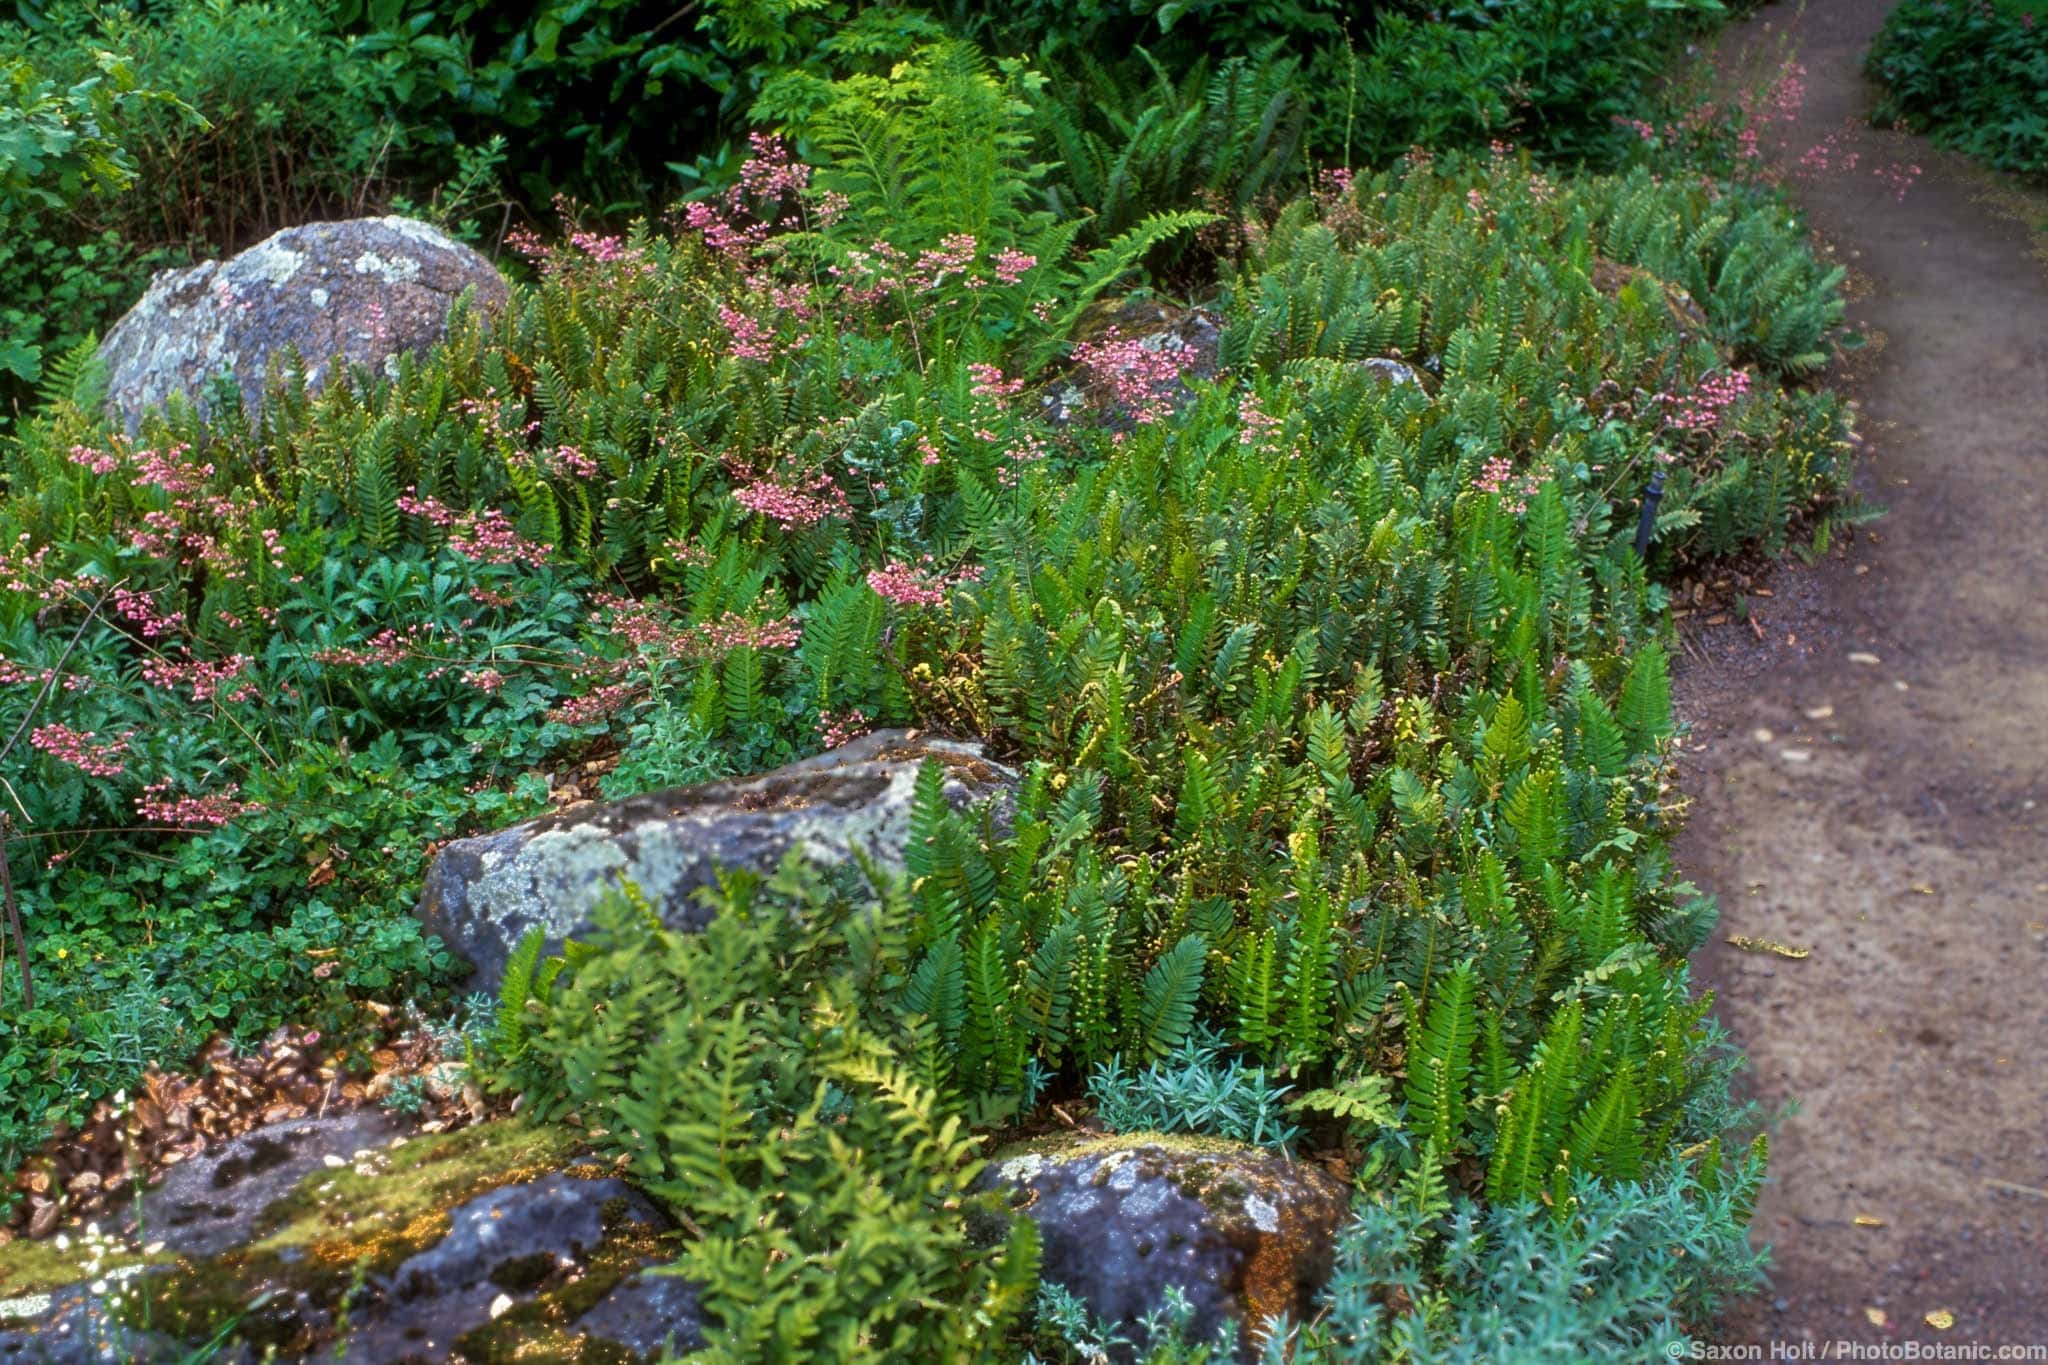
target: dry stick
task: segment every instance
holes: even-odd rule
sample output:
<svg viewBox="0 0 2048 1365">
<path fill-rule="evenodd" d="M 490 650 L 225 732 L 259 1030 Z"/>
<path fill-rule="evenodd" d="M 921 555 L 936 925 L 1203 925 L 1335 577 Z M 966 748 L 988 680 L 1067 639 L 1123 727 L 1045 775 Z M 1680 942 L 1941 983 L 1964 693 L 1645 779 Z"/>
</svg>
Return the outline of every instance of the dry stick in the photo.
<svg viewBox="0 0 2048 1365">
<path fill-rule="evenodd" d="M 0 897 L 4 897 L 4 903 L 10 929 L 14 938 L 20 973 L 22 978 L 24 1010 L 34 1010 L 33 985 L 23 926 L 15 897 L 7 848 L 7 838 L 13 828 L 12 816 L 0 811 Z"/>
</svg>

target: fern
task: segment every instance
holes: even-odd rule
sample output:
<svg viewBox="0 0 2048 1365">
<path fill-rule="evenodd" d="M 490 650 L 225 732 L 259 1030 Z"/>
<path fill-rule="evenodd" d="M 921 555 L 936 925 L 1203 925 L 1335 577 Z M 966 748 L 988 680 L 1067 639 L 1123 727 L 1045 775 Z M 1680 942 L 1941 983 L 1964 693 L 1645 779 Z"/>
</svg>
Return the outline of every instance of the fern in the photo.
<svg viewBox="0 0 2048 1365">
<path fill-rule="evenodd" d="M 1474 1002 L 1475 974 L 1469 961 L 1442 977 L 1420 1034 L 1411 1032 L 1408 1049 L 1406 1095 L 1411 1111 L 1410 1123 L 1419 1141 L 1431 1144 L 1444 1159 L 1456 1152 L 1463 1133 L 1472 1050 L 1478 1031 Z"/>
<path fill-rule="evenodd" d="M 1162 955 L 1143 978 L 1135 1026 L 1135 1047 L 1140 1055 L 1148 1058 L 1159 1057 L 1179 1047 L 1188 1034 L 1202 987 L 1208 945 L 1200 934 L 1188 934 Z"/>
</svg>

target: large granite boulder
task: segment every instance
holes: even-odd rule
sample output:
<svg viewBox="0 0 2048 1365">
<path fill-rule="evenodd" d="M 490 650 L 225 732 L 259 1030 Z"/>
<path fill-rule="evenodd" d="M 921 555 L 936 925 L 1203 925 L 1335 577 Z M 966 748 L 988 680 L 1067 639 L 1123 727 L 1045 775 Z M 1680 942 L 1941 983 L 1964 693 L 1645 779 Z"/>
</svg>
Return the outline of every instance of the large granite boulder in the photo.
<svg viewBox="0 0 2048 1365">
<path fill-rule="evenodd" d="M 270 363 L 295 349 L 313 388 L 350 366 L 389 367 L 400 353 L 428 348 L 444 336 L 451 306 L 467 292 L 476 307 L 495 309 L 507 302 L 507 286 L 487 259 L 426 224 L 395 216 L 309 224 L 281 231 L 232 258 L 158 273 L 141 300 L 109 331 L 98 353 L 108 369 L 108 408 L 133 436 L 144 413 L 177 393 L 206 411 L 210 386 L 222 374 L 230 375 L 248 412 L 258 408 Z"/>
<path fill-rule="evenodd" d="M 1207 1343 L 1223 1328 L 1238 1327 L 1238 1355 L 1255 1359 L 1260 1325 L 1280 1312 L 1305 1321 L 1332 1267 L 1335 1237 L 1348 1216 L 1350 1189 L 1324 1171 L 1268 1149 L 1215 1139 L 1135 1133 L 1091 1140 L 1049 1139 L 1016 1148 L 991 1164 L 982 1181 L 1007 1191 L 1011 1206 L 1034 1219 L 1042 1241 L 1041 1276 L 1083 1299 L 1096 1318 L 1136 1338 L 1139 1320 L 1164 1308 L 1168 1286 L 1179 1286 L 1193 1311 L 1186 1336 L 1190 1343 Z"/>
<path fill-rule="evenodd" d="M 695 1285 L 654 1269 L 673 1256 L 669 1219 L 607 1167 L 577 1156 L 573 1136 L 505 1120 L 435 1137 L 397 1135 L 386 1116 L 358 1111 L 261 1129 L 177 1169 L 161 1190 L 145 1195 L 142 1225 L 0 1244 L 0 1365 L 102 1360 L 183 1361 L 201 1357 L 197 1344 L 218 1341 L 222 1361 L 321 1358 L 359 1363 L 498 1360 L 642 1360 L 704 1344 Z"/>
<path fill-rule="evenodd" d="M 1016 774 L 983 758 L 980 745 L 895 730 L 875 732 L 820 755 L 767 773 L 577 807 L 486 835 L 457 841 L 440 850 L 428 872 L 417 912 L 423 924 L 475 967 L 471 990 L 496 991 L 506 959 L 532 925 L 542 927 L 551 950 L 589 928 L 593 906 L 628 878 L 671 928 L 702 929 L 710 913 L 696 896 L 724 868 L 771 872 L 793 849 L 825 865 L 845 864 L 859 854 L 885 870 L 901 872 L 916 774 L 927 759 L 943 765 L 947 797 L 959 809 L 988 804 L 1004 820 Z"/>
</svg>

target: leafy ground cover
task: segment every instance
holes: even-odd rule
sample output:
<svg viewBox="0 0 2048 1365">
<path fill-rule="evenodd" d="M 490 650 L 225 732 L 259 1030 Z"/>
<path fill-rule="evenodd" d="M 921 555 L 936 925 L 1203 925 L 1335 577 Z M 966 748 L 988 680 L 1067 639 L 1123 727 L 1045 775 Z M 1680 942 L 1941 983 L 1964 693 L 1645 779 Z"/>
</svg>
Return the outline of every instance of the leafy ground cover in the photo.
<svg viewBox="0 0 2048 1365">
<path fill-rule="evenodd" d="M 848 5 L 837 0 L 747 0 L 680 12 L 651 0 L 476 2 L 259 0 L 84 6 L 14 0 L 0 7 L 0 140 L 10 164 L 0 193 L 0 414 L 29 406 L 45 367 L 119 316 L 155 268 L 238 249 L 286 224 L 392 205 L 495 248 L 510 227 L 547 220 L 557 194 L 596 206 L 615 224 L 728 183 L 745 157 L 749 131 L 799 127 L 831 101 L 837 79 L 884 76 L 923 45 L 950 34 L 1034 66 L 1045 85 L 1019 90 L 1037 109 L 1031 136 L 1040 156 L 1062 167 L 1038 188 L 1051 206 L 1097 212 L 1112 235 L 1145 213 L 1173 207 L 1244 207 L 1257 195 L 1300 191 L 1308 162 L 1376 165 L 1419 142 L 1436 147 L 1508 137 L 1547 154 L 1610 163 L 1626 149 L 1625 128 L 1677 45 L 1724 12 L 1717 0 L 1636 0 L 1600 5 L 1548 0 L 1506 13 L 1491 5 L 1205 3 L 1195 11 L 1177 4 Z"/>
<path fill-rule="evenodd" d="M 285 375 L 262 415 L 171 413 L 130 442 L 109 431 L 83 351 L 51 369 L 44 407 L 9 440 L 0 527 L 0 733 L 7 733 L 16 889 L 34 934 L 36 1009 L 0 983 L 0 1149 L 12 1157 L 153 1062 L 188 1056 L 216 1028 L 250 1040 L 287 1021 L 348 1040 L 364 997 L 444 1004 L 451 964 L 408 915 L 429 843 L 544 809 L 548 772 L 598 759 L 616 793 L 766 767 L 885 722 L 981 735 L 1028 773 L 1014 828 L 997 838 L 924 792 L 906 887 L 735 882 L 713 934 L 649 940 L 629 906 L 567 963 L 526 966 L 500 1019 L 497 1071 L 542 1113 L 580 1112 L 707 1232 L 691 1263 L 742 1359 L 889 1340 L 902 1352 L 1063 1352 L 1096 1327 L 1032 1306 L 1030 1237 L 956 1246 L 976 1131 L 1078 1098 L 1146 1122 L 1335 1144 L 1369 1190 L 1312 1348 L 1470 1359 L 1517 1332 L 1571 1354 L 1661 1345 L 1754 1272 L 1740 1234 L 1763 1154 L 1730 1145 L 1729 1056 L 1686 974 L 1713 911 L 1671 872 L 1664 569 L 1804 535 L 1846 489 L 1844 410 L 1803 379 L 1826 360 L 1840 300 L 1777 196 L 1674 171 L 1671 148 L 1619 128 L 1633 167 L 1594 174 L 1508 148 L 1406 153 L 1284 199 L 1264 141 L 1224 158 L 1209 208 L 1147 189 L 1094 222 L 1066 211 L 1125 182 L 1041 157 L 1046 81 L 943 39 L 893 71 L 814 80 L 791 143 L 761 136 L 732 187 L 630 230 L 516 239 L 531 273 L 500 318 L 464 318 L 435 353 L 310 399 Z M 1116 331 L 1108 307 L 1180 251 L 1216 278 L 1221 373 Z M 763 1265 L 761 1171 L 819 1196 Z M 1041 395 L 1077 376 L 1115 411 L 1107 423 L 1055 421 Z M 1180 106 L 1190 147 L 1234 96 L 1222 70 Z M 897 1290 L 864 1294 L 820 1270 L 867 1251 Z M 1648 559 L 1632 549 L 1643 488 L 1664 478 Z M 843 1200 L 846 1169 L 871 1171 L 886 1201 Z M 1516 1309 L 1495 1288 L 1528 1265 L 1547 1268 Z M 770 1280 L 788 1312 L 764 1318 L 743 1306 Z"/>
<path fill-rule="evenodd" d="M 2002 170 L 2033 177 L 2048 175 L 2048 11 L 2032 3 L 1966 3 L 1962 0 L 1906 0 L 1891 13 L 1870 48 L 1865 65 L 1886 92 L 1873 115 L 1879 126 L 1906 126 Z"/>
</svg>

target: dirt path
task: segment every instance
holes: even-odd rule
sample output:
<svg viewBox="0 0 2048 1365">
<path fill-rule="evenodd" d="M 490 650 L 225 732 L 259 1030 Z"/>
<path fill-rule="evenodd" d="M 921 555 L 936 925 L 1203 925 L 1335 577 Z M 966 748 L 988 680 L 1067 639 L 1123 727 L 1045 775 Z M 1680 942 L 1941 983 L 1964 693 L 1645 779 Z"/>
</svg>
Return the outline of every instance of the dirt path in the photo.
<svg viewBox="0 0 2048 1365">
<path fill-rule="evenodd" d="M 1791 158 L 1833 133 L 1859 160 L 1794 186 L 1817 231 L 1860 277 L 1851 322 L 1878 338 L 1847 381 L 1863 412 L 1863 487 L 1891 513 L 1817 568 L 1784 570 L 1760 612 L 1770 648 L 1736 625 L 1690 637 L 1680 699 L 1695 726 L 1682 780 L 1695 800 L 1679 863 L 1723 905 L 1722 931 L 1700 962 L 1701 977 L 1720 992 L 1722 1019 L 1752 1056 L 1758 1097 L 1801 1106 L 1779 1130 L 1753 1233 L 1775 1247 L 1774 1287 L 1721 1324 L 1726 1342 L 1906 1340 L 2048 1345 L 2048 612 L 2048 269 L 2021 221 L 1989 200 L 1996 180 L 1914 138 L 1853 129 L 1871 96 L 1858 68 L 1890 0 L 1815 0 L 1804 14 L 1775 5 L 1731 37 L 1724 54 L 1762 52 L 1790 30 L 1808 71 L 1805 109 L 1786 137 Z M 1804 961 L 1733 949 L 1721 940 L 1732 933 L 1812 947 Z M 1871 170 L 1889 164 L 1922 166 L 1920 180 L 1899 203 Z M 1945 1309 L 1955 1324 L 1939 1332 L 1923 1319 Z M 2048 221 L 2048 201 L 2023 206 L 2035 222 Z"/>
</svg>

